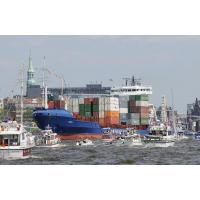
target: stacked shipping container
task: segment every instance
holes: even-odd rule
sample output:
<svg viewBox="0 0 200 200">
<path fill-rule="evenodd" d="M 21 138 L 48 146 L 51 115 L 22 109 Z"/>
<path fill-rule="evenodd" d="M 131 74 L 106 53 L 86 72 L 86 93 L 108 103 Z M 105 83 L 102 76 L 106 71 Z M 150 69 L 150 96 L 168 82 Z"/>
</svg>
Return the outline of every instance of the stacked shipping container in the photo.
<svg viewBox="0 0 200 200">
<path fill-rule="evenodd" d="M 102 126 L 108 126 L 114 124 L 119 124 L 119 102 L 118 98 L 114 97 L 102 97 L 98 98 L 84 98 L 84 99 L 80 105 L 79 103 L 79 114 L 78 118 L 84 120 L 90 120 L 100 122 L 98 123 Z M 74 112 L 74 110 L 71 111 Z"/>
<path fill-rule="evenodd" d="M 128 117 L 127 119 L 128 111 L 128 105 L 129 97 L 127 96 L 120 96 L 119 99 L 120 115 L 120 123 L 124 125 L 128 124 Z"/>
<path fill-rule="evenodd" d="M 104 119 L 105 126 L 109 126 L 115 124 L 119 124 L 119 99 L 116 97 L 104 97 L 105 106 Z"/>
<path fill-rule="evenodd" d="M 64 109 L 65 107 L 65 101 L 61 100 L 57 100 L 55 101 L 49 101 L 48 104 L 48 108 L 51 109 Z"/>
<path fill-rule="evenodd" d="M 149 101 L 148 95 L 138 95 L 134 96 L 130 96 L 110 97 L 88 98 L 71 98 L 66 101 L 68 102 L 60 101 L 49 101 L 49 108 L 65 108 L 65 103 L 67 103 L 67 109 L 73 113 L 74 117 L 81 120 L 92 121 L 97 121 L 102 127 L 113 125 L 120 125 L 118 124 L 127 125 L 148 125 L 149 119 L 149 104 L 148 99 Z"/>
<path fill-rule="evenodd" d="M 149 121 L 149 99 L 148 95 L 135 95 L 133 96 L 129 96 L 128 108 L 129 114 L 128 113 L 129 124 L 134 125 L 148 125 Z"/>
</svg>

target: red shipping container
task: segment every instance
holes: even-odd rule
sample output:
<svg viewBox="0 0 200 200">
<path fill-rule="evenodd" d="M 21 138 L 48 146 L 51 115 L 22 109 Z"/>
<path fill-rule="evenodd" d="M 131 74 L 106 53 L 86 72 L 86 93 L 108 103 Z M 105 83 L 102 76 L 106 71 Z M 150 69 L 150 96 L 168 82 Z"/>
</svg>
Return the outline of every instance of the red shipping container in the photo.
<svg viewBox="0 0 200 200">
<path fill-rule="evenodd" d="M 128 103 L 129 107 L 136 107 L 136 103 L 135 100 L 130 100 Z"/>
<path fill-rule="evenodd" d="M 139 107 L 130 107 L 129 109 L 130 113 L 140 113 L 140 111 Z"/>
<path fill-rule="evenodd" d="M 48 104 L 48 108 L 50 109 L 54 109 L 55 106 L 54 101 L 49 101 Z"/>
<path fill-rule="evenodd" d="M 93 104 L 98 105 L 99 103 L 99 98 L 93 98 Z"/>
<path fill-rule="evenodd" d="M 84 98 L 84 104 L 91 104 L 93 102 L 93 98 Z"/>
<path fill-rule="evenodd" d="M 149 107 L 141 107 L 135 106 L 137 107 L 130 107 L 129 110 L 131 113 L 142 113 L 146 114 L 149 113 Z"/>
<path fill-rule="evenodd" d="M 106 125 L 110 125 L 119 124 L 119 120 L 120 122 L 119 117 L 105 117 L 105 123 Z"/>
<path fill-rule="evenodd" d="M 140 114 L 141 113 L 149 113 L 149 107 L 139 107 Z"/>
<path fill-rule="evenodd" d="M 73 112 L 73 117 L 77 118 L 79 115 L 79 113 L 75 112 Z"/>
<path fill-rule="evenodd" d="M 93 112 L 93 116 L 96 117 L 100 116 L 99 115 L 99 112 Z"/>
<path fill-rule="evenodd" d="M 64 109 L 65 107 L 65 101 L 60 100 L 56 100 L 55 102 L 54 100 L 54 108 L 60 109 Z"/>
</svg>

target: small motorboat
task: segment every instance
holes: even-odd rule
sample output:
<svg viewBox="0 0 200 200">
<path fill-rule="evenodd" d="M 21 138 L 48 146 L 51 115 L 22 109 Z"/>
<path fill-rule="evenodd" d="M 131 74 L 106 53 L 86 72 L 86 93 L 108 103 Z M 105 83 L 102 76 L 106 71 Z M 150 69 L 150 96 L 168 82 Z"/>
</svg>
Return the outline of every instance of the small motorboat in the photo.
<svg viewBox="0 0 200 200">
<path fill-rule="evenodd" d="M 193 138 L 195 136 L 196 132 L 190 131 L 188 131 L 188 130 L 184 132 L 184 134 L 185 136 Z"/>
<path fill-rule="evenodd" d="M 145 144 L 145 145 L 155 147 L 167 147 L 174 146 L 175 140 L 173 138 L 169 138 L 161 135 L 146 135 L 143 140 Z"/>
<path fill-rule="evenodd" d="M 35 140 L 36 146 L 45 146 L 43 147 L 54 146 L 59 145 L 61 142 L 60 138 L 58 137 L 57 133 L 55 133 L 51 130 L 53 129 L 48 128 L 48 129 L 41 131 L 39 135 L 35 136 Z"/>
<path fill-rule="evenodd" d="M 77 147 L 78 146 L 84 146 L 93 145 L 93 142 L 91 140 L 87 139 L 79 141 L 76 142 Z"/>
<path fill-rule="evenodd" d="M 116 139 L 114 135 L 111 133 L 104 133 L 102 136 L 102 141 L 107 143 L 111 143 Z"/>
<path fill-rule="evenodd" d="M 198 132 L 194 134 L 194 139 L 196 140 L 200 140 L 200 132 Z"/>
<path fill-rule="evenodd" d="M 132 142 L 131 145 L 136 146 L 142 146 L 143 144 L 142 140 L 139 134 L 134 134 L 132 138 Z"/>
</svg>

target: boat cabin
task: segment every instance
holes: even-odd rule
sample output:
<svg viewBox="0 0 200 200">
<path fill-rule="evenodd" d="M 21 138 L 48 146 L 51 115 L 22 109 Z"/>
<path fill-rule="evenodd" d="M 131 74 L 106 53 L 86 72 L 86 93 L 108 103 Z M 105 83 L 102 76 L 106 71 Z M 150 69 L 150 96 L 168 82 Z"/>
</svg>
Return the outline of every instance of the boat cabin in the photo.
<svg viewBox="0 0 200 200">
<path fill-rule="evenodd" d="M 21 146 L 20 141 L 25 140 L 25 133 L 20 130 L 21 129 L 20 126 L 15 126 L 14 124 L 14 126 L 9 124 L 9 126 L 1 125 L 0 128 L 0 147 L 17 146 Z"/>
</svg>

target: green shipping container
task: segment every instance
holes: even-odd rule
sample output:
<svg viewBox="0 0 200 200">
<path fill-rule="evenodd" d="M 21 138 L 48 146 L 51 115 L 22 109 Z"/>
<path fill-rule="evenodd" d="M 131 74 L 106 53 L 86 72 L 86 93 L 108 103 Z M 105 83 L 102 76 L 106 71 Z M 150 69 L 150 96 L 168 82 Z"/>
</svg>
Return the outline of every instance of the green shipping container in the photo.
<svg viewBox="0 0 200 200">
<path fill-rule="evenodd" d="M 87 117 L 91 117 L 91 112 L 85 112 L 85 116 Z"/>
<path fill-rule="evenodd" d="M 85 104 L 85 112 L 91 112 L 92 108 L 91 110 L 91 105 L 89 104 Z"/>
<path fill-rule="evenodd" d="M 93 105 L 93 112 L 99 112 L 99 105 Z"/>
<path fill-rule="evenodd" d="M 148 125 L 149 123 L 149 118 L 141 118 L 140 121 L 141 125 Z"/>
<path fill-rule="evenodd" d="M 129 98 L 129 100 L 135 100 L 135 95 L 130 95 Z"/>
<path fill-rule="evenodd" d="M 85 116 L 85 111 L 79 111 L 79 113 L 81 116 Z"/>
<path fill-rule="evenodd" d="M 83 104 L 79 104 L 79 111 L 83 111 L 84 113 L 85 109 L 85 105 Z"/>
<path fill-rule="evenodd" d="M 142 101 L 149 101 L 149 96 L 147 95 L 130 95 L 129 98 L 129 100 Z"/>
<path fill-rule="evenodd" d="M 79 113 L 81 116 L 85 116 L 85 105 L 83 104 L 79 104 Z"/>
</svg>

